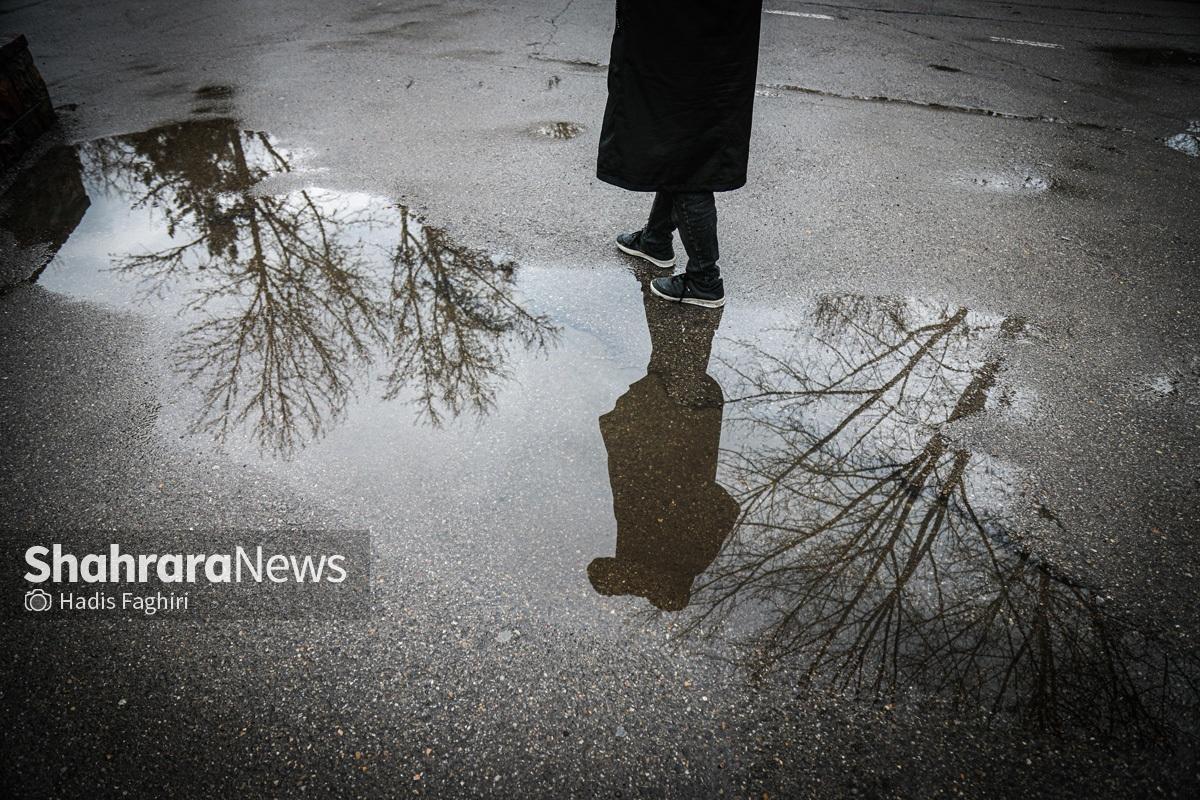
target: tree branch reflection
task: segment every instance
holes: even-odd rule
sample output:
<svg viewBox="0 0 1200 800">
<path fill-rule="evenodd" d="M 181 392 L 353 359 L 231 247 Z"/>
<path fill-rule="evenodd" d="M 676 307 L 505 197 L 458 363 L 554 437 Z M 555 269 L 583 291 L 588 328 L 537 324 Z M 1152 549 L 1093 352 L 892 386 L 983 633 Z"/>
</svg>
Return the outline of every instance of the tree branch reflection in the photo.
<svg viewBox="0 0 1200 800">
<path fill-rule="evenodd" d="M 361 196 L 309 188 L 277 194 L 258 188 L 264 179 L 292 171 L 291 156 L 266 134 L 239 130 L 231 120 L 219 120 L 168 126 L 143 133 L 103 140 L 85 146 L 85 160 L 92 183 L 161 219 L 169 245 L 114 256 L 114 270 L 138 282 L 142 299 L 181 295 L 190 324 L 175 351 L 180 372 L 202 389 L 203 409 L 191 427 L 224 441 L 236 428 L 249 427 L 261 447 L 284 455 L 318 437 L 343 415 L 357 385 L 372 364 L 382 370 L 383 396 L 388 400 L 410 395 L 420 418 L 437 425 L 468 410 L 482 415 L 492 409 L 511 344 L 540 350 L 554 343 L 558 332 L 546 316 L 527 312 L 514 297 L 514 265 L 456 245 L 443 231 L 421 224 L 408 210 Z"/>
<path fill-rule="evenodd" d="M 468 410 L 481 414 L 489 413 L 495 402 L 495 377 L 504 375 L 507 342 L 514 339 L 526 348 L 543 349 L 555 342 L 558 332 L 545 315 L 534 315 L 513 299 L 515 264 L 510 261 L 496 263 L 488 254 L 456 245 L 442 230 L 414 222 L 407 209 L 400 209 L 400 242 L 392 259 L 389 314 L 391 326 L 390 372 L 386 375 L 386 397 L 390 399 L 409 386 L 417 385 L 419 405 L 427 419 L 438 425 L 446 414 L 456 416 Z"/>
<path fill-rule="evenodd" d="M 725 473 L 738 488 L 742 512 L 737 529 L 710 570 L 697 583 L 683 632 L 693 637 L 740 630 L 738 659 L 758 671 L 799 663 L 808 682 L 842 693 L 885 700 L 917 686 L 956 703 L 1012 713 L 1033 727 L 1096 726 L 1161 733 L 1166 709 L 1196 708 L 1196 657 L 1145 634 L 1106 608 L 1101 597 L 1034 556 L 1023 544 L 1027 522 L 1008 494 L 1015 478 L 1003 464 L 956 444 L 948 426 L 985 409 L 1001 374 L 1003 348 L 1029 334 L 1025 321 L 897 300 L 829 295 L 818 302 L 810 326 L 776 332 L 779 348 L 746 342 L 726 364 L 737 383 L 728 402 L 745 444 L 723 453 Z"/>
</svg>

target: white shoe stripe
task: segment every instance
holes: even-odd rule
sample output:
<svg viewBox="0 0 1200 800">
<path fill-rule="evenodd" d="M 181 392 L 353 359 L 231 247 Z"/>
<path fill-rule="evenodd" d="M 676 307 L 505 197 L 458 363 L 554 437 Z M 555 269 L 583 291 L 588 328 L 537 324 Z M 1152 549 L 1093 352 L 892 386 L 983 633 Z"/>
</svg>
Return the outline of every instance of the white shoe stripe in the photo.
<svg viewBox="0 0 1200 800">
<path fill-rule="evenodd" d="M 673 257 L 668 261 L 659 260 L 654 258 L 643 252 L 622 245 L 619 241 L 616 243 L 619 250 L 630 255 L 641 258 L 659 267 L 664 268 L 673 267 L 677 260 Z"/>
<path fill-rule="evenodd" d="M 653 282 L 650 282 L 650 289 L 653 294 L 667 301 L 683 304 L 689 304 L 709 308 L 717 308 L 722 307 L 725 303 L 725 298 L 723 297 L 717 300 L 707 300 L 699 298 L 681 298 L 668 295 L 660 291 L 655 287 Z"/>
</svg>

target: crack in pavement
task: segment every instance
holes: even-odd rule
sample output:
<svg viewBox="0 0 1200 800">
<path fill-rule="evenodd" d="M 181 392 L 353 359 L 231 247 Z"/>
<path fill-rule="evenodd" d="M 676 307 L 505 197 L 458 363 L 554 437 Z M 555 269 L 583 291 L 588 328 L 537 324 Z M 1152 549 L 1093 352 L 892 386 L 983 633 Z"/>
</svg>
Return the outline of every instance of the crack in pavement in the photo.
<svg viewBox="0 0 1200 800">
<path fill-rule="evenodd" d="M 1105 94 L 1111 90 L 1101 84 L 1083 79 L 1074 75 L 1059 77 L 1036 68 L 1026 61 L 997 52 L 992 48 L 977 46 L 968 40 L 958 40 L 935 35 L 907 27 L 897 22 L 882 19 L 871 21 L 876 24 L 891 31 L 898 31 L 952 48 L 960 49 L 986 60 L 1022 71 L 1030 75 L 1058 84 L 1065 82 L 1094 94 Z M 1165 120 L 1177 120 L 1175 115 L 1155 112 L 1157 116 Z M 1132 132 L 1130 129 L 1110 126 L 1109 130 L 1118 130 L 1122 132 Z"/>
<path fill-rule="evenodd" d="M 529 46 L 537 48 L 533 55 L 540 57 L 548 46 L 553 43 L 559 29 L 558 21 L 569 11 L 575 0 L 567 0 L 564 6 L 554 15 L 545 19 L 545 22 L 551 26 L 551 31 L 549 37 L 543 41 L 536 41 L 529 43 Z"/>
<path fill-rule="evenodd" d="M 1023 114 L 980 107 L 933 101 L 925 101 L 881 95 L 867 95 L 843 93 L 784 83 L 758 83 L 756 89 L 769 91 L 798 93 L 828 98 L 909 106 L 939 111 L 1020 121 L 1037 122 L 1086 129 L 1132 134 L 1137 132 L 1130 128 L 1040 114 Z M 550 57 L 534 53 L 528 57 L 533 60 L 572 66 L 584 72 L 601 73 L 608 71 L 608 64 L 578 59 Z"/>
<path fill-rule="evenodd" d="M 1137 133 L 1133 129 L 1090 122 L 1073 120 L 1047 115 L 1034 115 L 1005 112 L 986 108 L 931 101 L 925 101 L 879 95 L 846 94 L 792 84 L 778 83 L 757 84 L 760 89 L 792 92 L 830 98 L 911 106 L 941 111 L 1013 120 L 1047 123 L 1087 129 L 1100 130 L 1124 133 Z"/>
</svg>

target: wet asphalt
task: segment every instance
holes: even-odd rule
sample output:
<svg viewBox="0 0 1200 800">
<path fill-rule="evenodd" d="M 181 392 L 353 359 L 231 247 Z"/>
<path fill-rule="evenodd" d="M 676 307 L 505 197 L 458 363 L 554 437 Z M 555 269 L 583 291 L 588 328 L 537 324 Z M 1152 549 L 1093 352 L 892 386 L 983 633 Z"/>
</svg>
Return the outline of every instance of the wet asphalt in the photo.
<svg viewBox="0 0 1200 800">
<path fill-rule="evenodd" d="M 650 274 L 613 250 L 613 233 L 638 226 L 649 202 L 592 178 L 613 7 L 603 1 L 243 3 L 8 3 L 0 25 L 26 34 L 62 121 L 0 186 L 1 521 L 8 549 L 80 528 L 153 542 L 157 531 L 368 530 L 371 596 L 365 613 L 336 620 L 32 616 L 6 567 L 0 780 L 13 796 L 678 797 L 1186 797 L 1198 789 L 1200 438 L 1199 246 L 1200 10 L 1190 3 L 803 3 L 767 0 L 749 186 L 718 199 L 728 305 L 718 316 L 656 302 L 644 289 Z"/>
</svg>

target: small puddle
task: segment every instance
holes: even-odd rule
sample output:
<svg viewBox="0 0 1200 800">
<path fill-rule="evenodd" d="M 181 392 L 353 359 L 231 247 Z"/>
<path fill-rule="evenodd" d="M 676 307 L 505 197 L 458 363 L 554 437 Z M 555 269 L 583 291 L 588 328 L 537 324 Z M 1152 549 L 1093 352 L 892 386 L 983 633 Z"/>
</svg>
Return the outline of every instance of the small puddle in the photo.
<svg viewBox="0 0 1200 800">
<path fill-rule="evenodd" d="M 573 122 L 562 121 L 537 124 L 529 130 L 536 136 L 557 140 L 569 140 L 577 137 L 587 129 L 583 124 Z"/>
<path fill-rule="evenodd" d="M 1050 190 L 1053 184 L 1048 174 L 1039 167 L 1027 166 L 1015 166 L 1004 170 L 960 175 L 956 178 L 957 182 L 986 192 L 1010 195 L 1035 195 L 1044 193 Z"/>
<path fill-rule="evenodd" d="M 1165 140 L 1165 144 L 1172 149 L 1179 151 L 1191 157 L 1200 157 L 1200 120 L 1194 120 L 1189 123 L 1187 131 L 1171 136 Z"/>
<path fill-rule="evenodd" d="M 1152 399 L 1176 399 L 1190 406 L 1200 406 L 1200 356 L 1197 356 L 1167 371 L 1143 376 L 1139 384 L 1140 393 Z"/>
</svg>

